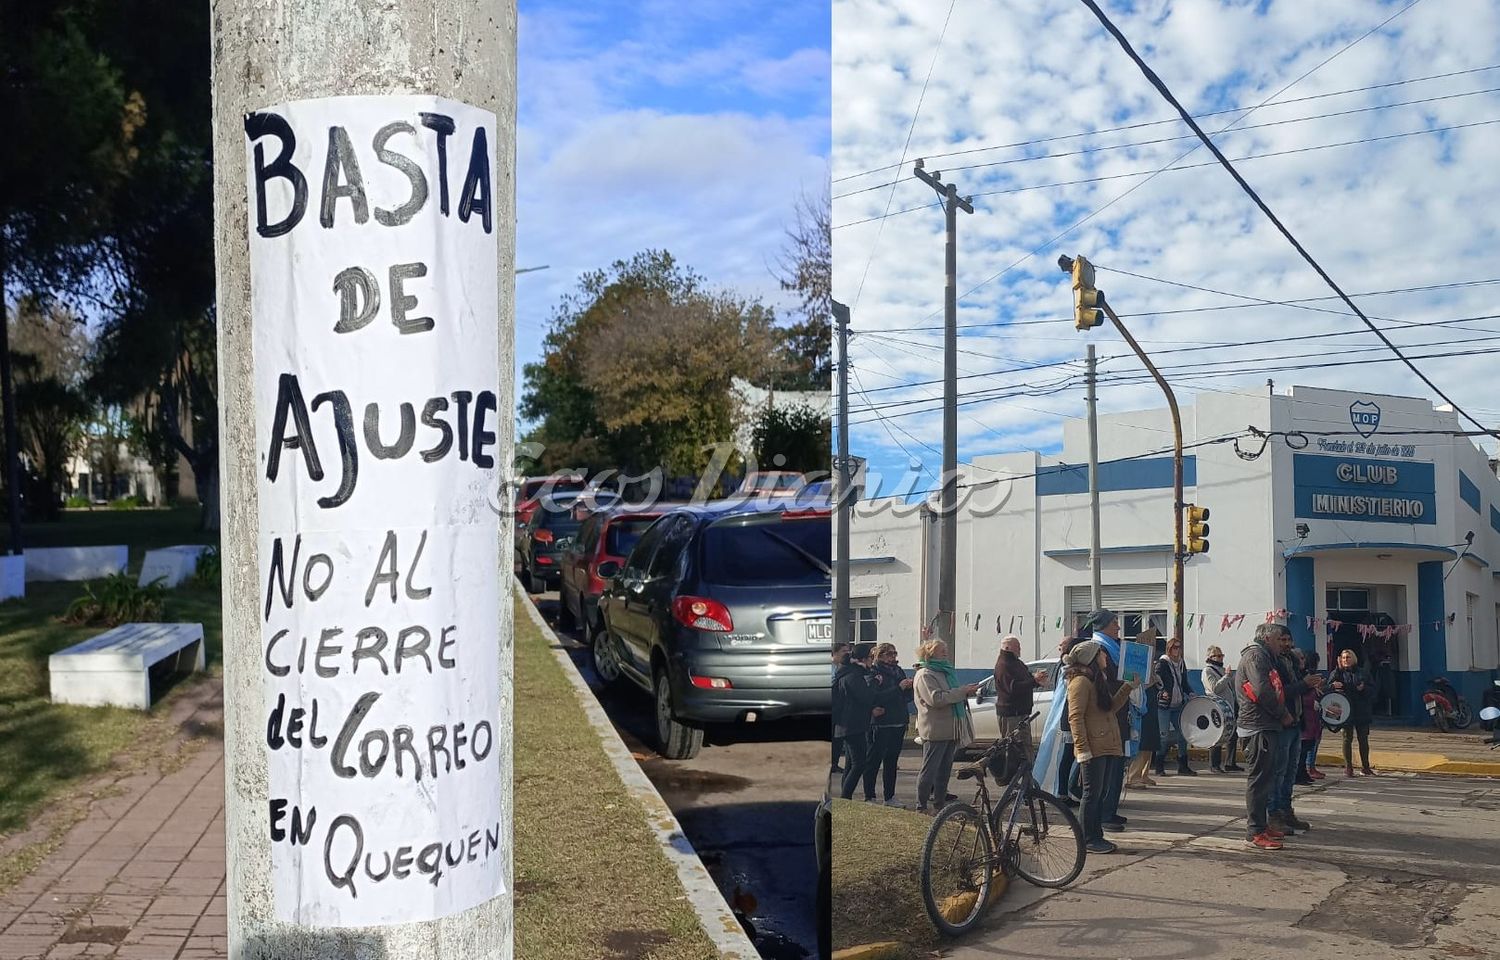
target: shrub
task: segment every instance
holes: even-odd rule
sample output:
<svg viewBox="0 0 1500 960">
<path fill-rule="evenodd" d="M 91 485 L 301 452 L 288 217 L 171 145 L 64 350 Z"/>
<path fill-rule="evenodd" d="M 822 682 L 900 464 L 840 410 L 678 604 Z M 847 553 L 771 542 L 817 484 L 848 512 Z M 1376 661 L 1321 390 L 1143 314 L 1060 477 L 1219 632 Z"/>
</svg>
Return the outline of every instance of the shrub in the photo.
<svg viewBox="0 0 1500 960">
<path fill-rule="evenodd" d="M 111 501 L 109 506 L 111 510 L 133 510 L 138 508 L 139 503 L 136 497 L 123 497 L 118 499 Z"/>
<path fill-rule="evenodd" d="M 221 557 L 218 547 L 209 546 L 199 554 L 196 564 L 194 575 L 195 582 L 204 586 L 219 586 L 221 582 Z"/>
<path fill-rule="evenodd" d="M 116 574 L 97 582 L 84 584 L 84 594 L 69 605 L 62 618 L 63 622 L 78 625 L 116 626 L 128 622 L 153 622 L 161 618 L 165 597 L 165 586 L 158 580 L 142 588 L 128 574 Z"/>
<path fill-rule="evenodd" d="M 65 507 L 69 509 L 85 509 L 91 507 L 91 501 L 87 497 L 79 495 L 73 495 L 66 498 Z"/>
</svg>

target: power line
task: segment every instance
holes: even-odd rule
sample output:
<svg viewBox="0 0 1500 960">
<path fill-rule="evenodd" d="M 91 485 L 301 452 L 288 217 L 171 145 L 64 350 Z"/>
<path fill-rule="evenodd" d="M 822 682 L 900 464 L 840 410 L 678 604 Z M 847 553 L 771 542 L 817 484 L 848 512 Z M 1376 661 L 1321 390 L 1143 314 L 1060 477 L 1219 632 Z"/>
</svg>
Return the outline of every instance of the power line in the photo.
<svg viewBox="0 0 1500 960">
<path fill-rule="evenodd" d="M 1040 253 L 1149 183 L 1158 175 L 1173 167 L 1196 151 L 1200 145 L 1195 144 L 1155 173 L 1131 186 L 1113 198 L 1072 223 L 1040 246 L 1015 261 L 997 273 L 972 287 L 957 299 L 963 300 L 982 287 L 1000 278 L 1016 267 Z M 1410 0 L 1407 4 L 1381 22 L 1319 62 L 1234 120 L 1220 129 L 1219 133 L 1227 132 L 1288 90 L 1327 65 L 1417 5 L 1422 0 Z M 934 312 L 928 319 L 938 315 Z"/>
<path fill-rule="evenodd" d="M 927 75 L 924 80 L 897 166 L 901 167 L 905 162 L 914 131 L 931 77 L 936 65 L 957 0 L 950 0 L 950 7 L 944 21 Z M 877 252 L 883 228 L 883 221 L 871 246 L 869 257 L 862 273 L 860 282 L 851 306 L 857 307 L 871 266 Z M 894 182 L 886 204 L 886 213 L 889 213 L 896 189 Z"/>
<path fill-rule="evenodd" d="M 1277 300 L 1266 299 L 1153 277 L 1121 269 L 1095 264 L 1096 269 L 1125 275 L 1173 286 L 1230 297 L 1251 302 L 1119 314 L 1123 318 L 1143 318 L 1277 306 L 1295 307 L 1300 304 L 1323 302 L 1340 299 L 1335 295 Z M 1380 296 L 1463 288 L 1500 283 L 1500 278 L 1483 279 L 1375 290 L 1352 294 L 1359 297 Z M 1011 327 L 1035 325 L 1059 325 L 1071 322 L 1071 318 L 1049 318 L 1023 320 L 991 321 L 959 325 L 961 329 L 976 329 L 988 327 Z M 944 329 L 941 325 L 880 328 L 863 332 L 886 334 Z M 1422 325 L 1425 321 L 1404 321 L 1391 318 L 1376 318 L 1389 322 Z M 1345 311 L 1334 311 L 1335 315 L 1348 316 Z"/>
<path fill-rule="evenodd" d="M 1477 427 L 1484 429 L 1484 425 L 1468 414 L 1412 362 L 1401 351 L 1361 310 L 1276 216 L 1266 203 L 1239 173 L 1150 67 L 1139 55 L 1094 0 L 1081 0 L 1101 22 L 1152 85 L 1178 112 L 1201 141 L 1277 229 L 1348 307 L 1414 373 L 1458 413 Z"/>
<path fill-rule="evenodd" d="M 1022 148 L 1061 141 L 1180 123 L 1180 118 L 1174 117 L 1071 133 L 1000 144 L 987 145 L 946 152 L 925 154 L 928 160 L 936 160 L 998 150 Z M 1486 66 L 1438 74 L 1409 78 L 1295 98 L 1263 102 L 1260 107 L 1277 107 L 1429 81 L 1483 73 L 1500 69 L 1500 63 Z M 877 173 L 898 169 L 901 165 L 888 165 L 834 178 L 831 183 L 840 183 Z M 1197 114 L 1199 120 L 1246 111 L 1252 108 L 1239 106 Z"/>
<path fill-rule="evenodd" d="M 947 168 L 949 172 L 963 171 L 1088 155 L 1102 152 L 1159 145 L 1195 139 L 1191 133 L 1147 140 L 1089 146 L 1063 152 L 1024 156 Z M 1500 87 L 1491 87 L 1483 89 L 1414 100 L 1372 105 L 1302 117 L 1289 118 L 1241 127 L 1227 132 L 1238 133 L 1395 108 L 1406 106 L 1428 104 L 1498 92 Z M 902 181 L 898 179 L 833 195 L 834 201 L 881 189 Z"/>
<path fill-rule="evenodd" d="M 1284 157 L 1331 149 L 1449 132 L 1500 123 L 1500 118 L 1410 131 L 1245 155 L 1234 158 L 1234 162 Z M 1171 164 L 1162 168 L 1080 178 L 1066 181 L 1056 181 L 978 192 L 971 195 L 971 199 L 1012 195 L 1045 189 L 1084 185 L 1141 177 L 1152 179 L 1165 172 L 1180 172 L 1221 165 L 1218 160 L 1184 165 Z M 912 206 L 874 216 L 835 225 L 832 229 L 839 229 L 892 218 L 927 209 L 934 205 L 929 203 Z M 992 280 L 999 275 L 969 290 L 965 296 Z"/>
</svg>

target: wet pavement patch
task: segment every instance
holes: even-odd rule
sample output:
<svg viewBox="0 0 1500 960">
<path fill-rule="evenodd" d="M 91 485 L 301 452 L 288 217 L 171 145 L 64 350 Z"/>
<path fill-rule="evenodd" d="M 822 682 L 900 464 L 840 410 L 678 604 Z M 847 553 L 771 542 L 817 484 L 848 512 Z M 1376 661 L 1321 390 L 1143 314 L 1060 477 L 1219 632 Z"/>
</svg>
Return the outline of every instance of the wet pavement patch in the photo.
<svg viewBox="0 0 1500 960">
<path fill-rule="evenodd" d="M 1398 947 L 1415 947 L 1432 944 L 1437 924 L 1449 922 L 1454 911 L 1470 892 L 1468 885 L 1439 878 L 1389 872 L 1347 872 L 1350 878 L 1296 924 L 1298 928 L 1377 941 Z"/>
<path fill-rule="evenodd" d="M 117 945 L 121 944 L 130 931 L 130 927 L 120 926 L 88 926 L 71 928 L 59 938 L 58 943 L 63 944 L 79 943 Z"/>
<path fill-rule="evenodd" d="M 633 930 L 613 932 L 605 938 L 604 947 L 611 952 L 608 956 L 611 960 L 623 960 L 647 956 L 656 948 L 670 944 L 674 938 L 668 931 L 657 929 L 641 931 Z"/>
<path fill-rule="evenodd" d="M 744 777 L 686 768 L 678 764 L 657 760 L 641 762 L 641 767 L 655 786 L 662 794 L 689 800 L 707 794 L 738 792 L 751 786 L 752 781 Z"/>
</svg>

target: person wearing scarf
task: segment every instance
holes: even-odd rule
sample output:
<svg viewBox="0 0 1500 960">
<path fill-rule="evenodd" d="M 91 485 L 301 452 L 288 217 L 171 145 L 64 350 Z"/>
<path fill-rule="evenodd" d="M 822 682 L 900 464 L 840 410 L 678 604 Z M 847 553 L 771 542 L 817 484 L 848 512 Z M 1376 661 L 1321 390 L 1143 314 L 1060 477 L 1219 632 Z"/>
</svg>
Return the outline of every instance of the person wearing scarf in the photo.
<svg viewBox="0 0 1500 960">
<path fill-rule="evenodd" d="M 1114 853 L 1117 847 L 1103 838 L 1106 794 L 1123 764 L 1124 749 L 1117 714 L 1128 700 L 1134 685 L 1130 683 L 1117 683 L 1108 676 L 1109 662 L 1102 645 L 1090 639 L 1073 645 L 1065 660 L 1066 697 L 1076 756 L 1082 767 L 1083 793 L 1083 828 L 1087 851 L 1096 854 Z"/>
<path fill-rule="evenodd" d="M 1168 641 L 1166 654 L 1157 660 L 1156 671 L 1161 687 L 1157 700 L 1161 739 L 1159 750 L 1154 760 L 1157 776 L 1164 776 L 1166 756 L 1174 735 L 1178 751 L 1178 775 L 1196 776 L 1189 765 L 1188 746 L 1181 724 L 1183 708 L 1191 695 L 1187 682 L 1182 639 L 1174 637 Z"/>
<path fill-rule="evenodd" d="M 917 734 L 922 738 L 923 754 L 918 780 L 918 812 L 931 815 L 948 802 L 948 787 L 957 750 L 973 740 L 972 723 L 966 702 L 977 691 L 978 683 L 960 685 L 945 642 L 933 638 L 921 644 L 918 651 L 918 669 L 913 679 L 913 691 L 917 709 Z"/>
</svg>

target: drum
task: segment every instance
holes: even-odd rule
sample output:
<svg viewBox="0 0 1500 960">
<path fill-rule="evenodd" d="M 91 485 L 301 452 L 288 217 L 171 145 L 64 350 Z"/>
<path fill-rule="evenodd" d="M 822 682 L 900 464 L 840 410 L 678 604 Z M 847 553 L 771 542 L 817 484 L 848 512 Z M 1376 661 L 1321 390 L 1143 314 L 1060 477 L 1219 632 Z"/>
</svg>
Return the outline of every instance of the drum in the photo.
<svg viewBox="0 0 1500 960">
<path fill-rule="evenodd" d="M 1181 716 L 1181 731 L 1190 746 L 1197 748 L 1209 748 L 1219 743 L 1231 714 L 1226 703 L 1218 698 L 1204 696 L 1191 697 L 1184 706 Z"/>
<path fill-rule="evenodd" d="M 1349 700 L 1344 694 L 1337 692 L 1328 692 L 1323 695 L 1319 703 L 1319 711 L 1325 728 L 1332 731 L 1338 731 L 1349 721 L 1352 711 L 1352 706 Z"/>
</svg>

